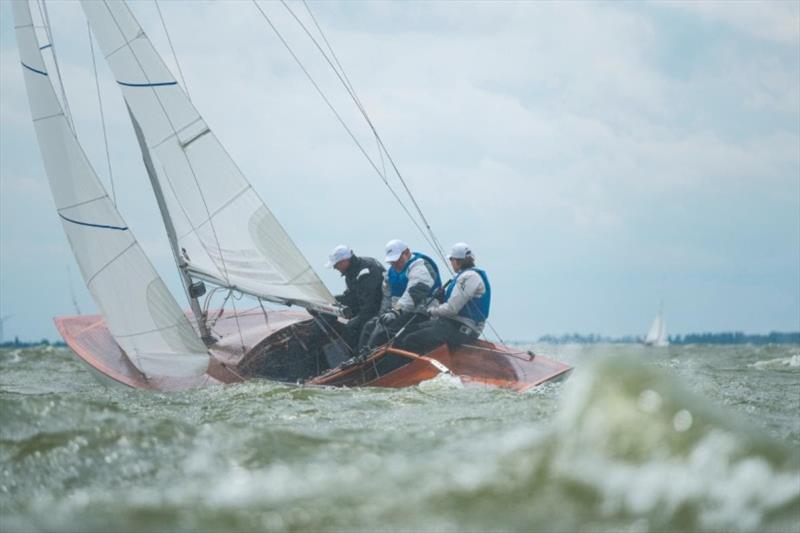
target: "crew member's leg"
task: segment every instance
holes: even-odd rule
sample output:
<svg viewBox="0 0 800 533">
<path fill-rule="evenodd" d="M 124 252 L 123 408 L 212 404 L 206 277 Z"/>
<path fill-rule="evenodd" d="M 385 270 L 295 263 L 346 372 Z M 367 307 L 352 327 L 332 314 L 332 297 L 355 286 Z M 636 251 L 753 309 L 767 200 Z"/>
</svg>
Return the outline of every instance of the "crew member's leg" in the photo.
<svg viewBox="0 0 800 533">
<path fill-rule="evenodd" d="M 398 342 L 398 346 L 406 350 L 422 355 L 432 350 L 442 344 L 456 340 L 459 326 L 456 322 L 446 319 L 434 319 L 420 325 L 419 328 L 404 336 Z"/>
</svg>

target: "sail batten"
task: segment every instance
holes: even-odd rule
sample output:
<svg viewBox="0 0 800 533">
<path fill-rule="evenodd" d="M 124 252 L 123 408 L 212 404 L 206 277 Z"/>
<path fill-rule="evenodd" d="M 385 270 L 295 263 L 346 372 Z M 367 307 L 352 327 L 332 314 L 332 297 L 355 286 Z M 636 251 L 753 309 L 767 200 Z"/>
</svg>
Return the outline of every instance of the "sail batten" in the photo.
<svg viewBox="0 0 800 533">
<path fill-rule="evenodd" d="M 85 283 L 105 319 L 110 332 L 134 366 L 146 376 L 201 376 L 208 368 L 209 356 L 180 307 L 169 292 L 113 203 L 92 167 L 69 122 L 46 69 L 27 0 L 12 3 L 15 21 L 19 22 L 16 35 L 33 122 L 56 209 Z"/>
<path fill-rule="evenodd" d="M 254 296 L 292 302 L 309 307 L 329 306 L 334 303 L 333 297 L 295 244 L 252 187 L 174 77 L 125 2 L 82 0 L 82 6 L 134 119 L 141 129 L 145 145 L 156 162 L 155 172 L 159 185 L 153 191 L 163 196 L 163 209 L 173 225 L 181 260 L 189 270 L 202 271 L 225 287 L 236 287 Z"/>
</svg>

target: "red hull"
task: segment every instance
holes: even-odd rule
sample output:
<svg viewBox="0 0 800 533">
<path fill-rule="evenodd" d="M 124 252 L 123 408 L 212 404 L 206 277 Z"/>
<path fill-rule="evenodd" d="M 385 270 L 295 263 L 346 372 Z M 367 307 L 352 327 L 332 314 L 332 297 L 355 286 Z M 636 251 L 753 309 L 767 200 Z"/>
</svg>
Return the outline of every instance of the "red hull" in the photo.
<svg viewBox="0 0 800 533">
<path fill-rule="evenodd" d="M 209 350 L 213 358 L 206 374 L 189 378 L 159 377 L 147 378 L 135 367 L 114 340 L 100 315 L 61 317 L 55 319 L 56 326 L 64 339 L 79 359 L 105 378 L 128 387 L 157 390 L 176 390 L 220 384 L 241 382 L 250 379 L 236 367 L 254 347 L 262 344 L 267 337 L 307 321 L 309 317 L 306 312 L 285 311 L 269 311 L 267 317 L 259 311 L 226 316 L 217 321 L 214 329 L 222 336 Z M 542 383 L 565 377 L 572 368 L 568 365 L 538 355 L 534 356 L 511 348 L 481 341 L 452 350 L 444 345 L 423 356 L 391 349 L 392 355 L 413 359 L 410 363 L 385 374 L 377 375 L 373 370 L 375 361 L 385 356 L 385 352 L 377 352 L 363 364 L 343 369 L 334 369 L 306 382 L 317 385 L 403 387 L 412 386 L 448 371 L 468 384 L 479 384 L 524 391 Z"/>
</svg>

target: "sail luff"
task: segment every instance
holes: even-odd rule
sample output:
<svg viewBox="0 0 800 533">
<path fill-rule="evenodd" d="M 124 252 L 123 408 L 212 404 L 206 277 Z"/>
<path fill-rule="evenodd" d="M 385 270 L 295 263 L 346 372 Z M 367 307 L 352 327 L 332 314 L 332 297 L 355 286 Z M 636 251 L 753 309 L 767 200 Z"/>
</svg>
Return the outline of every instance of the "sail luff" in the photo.
<svg viewBox="0 0 800 533">
<path fill-rule="evenodd" d="M 184 314 L 154 269 L 98 178 L 64 113 L 49 75 L 39 46 L 28 1 L 18 0 L 12 4 L 19 53 L 33 121 L 53 198 L 64 230 L 87 287 L 105 318 L 109 331 L 134 365 L 146 376 L 194 376 L 203 374 L 208 367 L 209 357 Z"/>
<path fill-rule="evenodd" d="M 140 126 L 149 152 L 159 164 L 155 169 L 177 236 L 178 246 L 188 267 L 206 272 L 223 286 L 237 289 L 261 298 L 289 302 L 308 307 L 330 307 L 335 303 L 332 296 L 295 244 L 255 191 L 181 88 L 125 3 L 82 0 L 82 6 L 133 116 Z"/>
</svg>

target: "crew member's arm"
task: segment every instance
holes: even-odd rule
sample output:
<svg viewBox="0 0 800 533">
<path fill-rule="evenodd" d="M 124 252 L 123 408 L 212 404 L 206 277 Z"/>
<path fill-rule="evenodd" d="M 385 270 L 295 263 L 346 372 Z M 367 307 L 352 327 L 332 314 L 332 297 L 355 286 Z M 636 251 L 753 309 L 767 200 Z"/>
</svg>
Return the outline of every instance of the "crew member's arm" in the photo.
<svg viewBox="0 0 800 533">
<path fill-rule="evenodd" d="M 389 286 L 388 277 L 386 272 L 383 273 L 382 288 L 382 296 L 379 314 L 383 314 L 389 311 L 392 307 L 392 303 L 391 290 Z"/>
<path fill-rule="evenodd" d="M 455 317 L 470 300 L 480 297 L 485 293 L 485 286 L 480 275 L 473 271 L 467 271 L 459 277 L 447 302 L 430 309 L 430 315 L 440 317 Z"/>
<path fill-rule="evenodd" d="M 408 284 L 405 291 L 394 305 L 395 310 L 407 312 L 411 311 L 425 299 L 429 295 L 435 281 L 423 260 L 417 260 L 409 267 L 408 274 Z"/>
<path fill-rule="evenodd" d="M 354 292 L 347 288 L 343 293 L 334 297 L 337 302 L 343 306 L 351 307 L 351 309 L 355 307 L 355 297 Z"/>
</svg>

